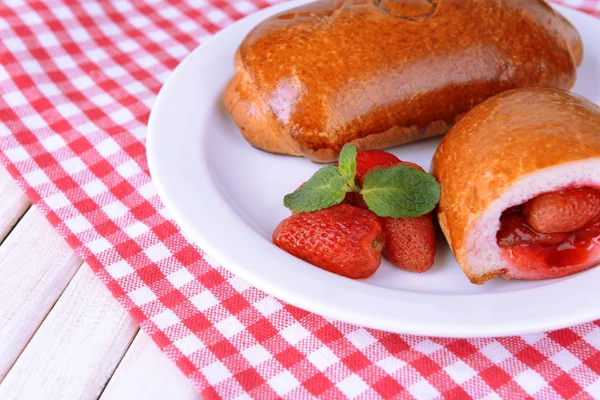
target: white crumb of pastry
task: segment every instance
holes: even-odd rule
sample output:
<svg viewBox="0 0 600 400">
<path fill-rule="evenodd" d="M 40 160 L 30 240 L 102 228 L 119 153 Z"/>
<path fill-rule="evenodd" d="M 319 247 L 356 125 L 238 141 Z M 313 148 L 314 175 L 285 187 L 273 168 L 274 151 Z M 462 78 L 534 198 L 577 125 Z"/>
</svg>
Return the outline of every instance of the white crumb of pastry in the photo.
<svg viewBox="0 0 600 400">
<path fill-rule="evenodd" d="M 579 187 L 583 186 L 600 187 L 600 158 L 567 163 L 530 173 L 519 180 L 509 189 L 504 192 L 499 199 L 493 202 L 480 216 L 474 223 L 466 239 L 467 264 L 471 274 L 476 276 L 499 271 L 503 269 L 510 270 L 512 266 L 501 254 L 500 248 L 497 243 L 496 235 L 500 227 L 500 215 L 508 208 L 524 203 L 540 194 L 554 191 L 569 187 Z"/>
</svg>

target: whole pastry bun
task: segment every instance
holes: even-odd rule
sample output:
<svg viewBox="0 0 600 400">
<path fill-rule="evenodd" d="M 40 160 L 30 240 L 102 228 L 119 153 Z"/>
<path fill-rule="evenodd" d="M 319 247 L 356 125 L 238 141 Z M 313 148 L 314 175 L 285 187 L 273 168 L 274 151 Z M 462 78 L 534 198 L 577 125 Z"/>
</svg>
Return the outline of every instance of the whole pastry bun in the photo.
<svg viewBox="0 0 600 400">
<path fill-rule="evenodd" d="M 343 144 L 352 143 L 360 150 L 390 147 L 445 133 L 459 116 L 487 98 L 504 91 L 520 87 L 543 86 L 567 89 L 573 85 L 583 52 L 579 34 L 571 24 L 542 0 L 340 0 L 314 2 L 267 19 L 249 33 L 239 48 L 235 58 L 235 74 L 224 94 L 225 105 L 247 141 L 258 148 L 275 153 L 303 156 L 318 162 L 334 162 Z"/>
</svg>

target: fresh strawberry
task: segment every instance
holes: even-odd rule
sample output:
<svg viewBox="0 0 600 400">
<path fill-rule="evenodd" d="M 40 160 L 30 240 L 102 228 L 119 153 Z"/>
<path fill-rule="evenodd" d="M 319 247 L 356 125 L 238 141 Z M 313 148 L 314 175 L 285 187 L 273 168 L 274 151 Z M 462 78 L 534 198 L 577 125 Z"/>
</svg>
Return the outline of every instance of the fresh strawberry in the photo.
<svg viewBox="0 0 600 400">
<path fill-rule="evenodd" d="M 402 161 L 392 154 L 381 150 L 365 150 L 357 153 L 356 162 L 357 166 L 357 170 L 355 179 L 359 185 L 362 185 L 365 176 L 370 172 L 376 169 L 383 168 L 388 168 L 397 165 L 404 165 L 426 172 L 418 165 L 411 162 Z M 343 203 L 352 204 L 361 208 L 368 209 L 368 206 L 360 194 L 351 192 L 346 195 Z M 334 165 L 338 165 L 336 162 Z"/>
<path fill-rule="evenodd" d="M 348 192 L 344 198 L 344 199 L 341 204 L 347 204 L 367 210 L 368 210 L 368 207 L 363 198 L 359 193 L 353 192 Z"/>
<path fill-rule="evenodd" d="M 387 168 L 395 165 L 399 165 L 401 162 L 395 155 L 381 150 L 369 150 L 358 152 L 356 160 L 357 168 L 356 181 L 362 183 L 366 174 L 374 169 L 383 168 Z"/>
<path fill-rule="evenodd" d="M 383 253 L 393 264 L 403 269 L 414 272 L 423 272 L 429 270 L 434 262 L 436 250 L 436 238 L 431 213 L 419 217 L 403 219 L 387 218 L 382 218 L 382 226 L 386 244 Z M 419 165 L 409 162 L 402 161 L 392 154 L 379 150 L 370 150 L 357 153 L 357 169 L 356 180 L 361 186 L 366 175 L 373 170 L 381 168 L 387 168 L 397 165 L 405 165 L 425 172 Z M 361 195 L 356 193 L 349 193 L 343 201 L 351 201 L 354 206 L 368 210 L 368 206 Z"/>
<path fill-rule="evenodd" d="M 434 262 L 436 251 L 436 238 L 431 213 L 419 217 L 403 219 L 399 218 L 382 218 L 382 224 L 385 240 L 385 247 L 383 253 L 394 265 L 411 272 L 424 272 L 430 269 Z"/>
<path fill-rule="evenodd" d="M 569 189 L 542 194 L 536 197 L 525 204 L 523 208 L 523 214 L 528 224 L 540 233 L 550 233 L 573 232 L 581 229 L 600 214 L 600 192 L 594 189 L 587 187 Z"/>
<path fill-rule="evenodd" d="M 380 220 L 382 226 L 382 243 L 386 236 L 390 236 L 390 243 L 385 252 L 396 265 L 407 270 L 423 272 L 432 266 L 435 253 L 435 231 L 433 225 L 431 211 L 435 206 L 439 197 L 439 183 L 419 166 L 409 162 L 403 162 L 392 154 L 379 150 L 372 150 L 357 153 L 353 146 L 347 145 L 341 151 L 338 164 L 321 168 L 299 190 L 284 197 L 284 205 L 293 211 L 303 211 L 313 215 L 315 210 L 322 210 L 343 199 L 339 206 L 353 206 L 358 209 L 368 210 L 380 216 L 412 216 L 416 217 L 395 220 L 387 217 Z M 416 179 L 429 182 L 428 194 L 432 200 L 425 204 L 413 204 L 410 208 L 400 204 L 394 200 L 399 190 L 411 192 L 410 185 L 406 185 L 406 178 Z M 324 268 L 348 276 L 347 272 L 339 272 L 322 260 L 311 261 L 310 254 L 296 250 L 303 247 L 313 248 L 314 244 L 309 245 L 301 244 L 282 248 L 289 252 Z M 362 188 L 366 176 L 375 169 L 380 169 L 377 174 L 370 175 L 368 191 Z M 389 167 L 405 165 L 410 168 L 402 172 Z M 365 198 L 371 203 L 371 210 L 366 204 Z M 367 276 L 371 274 L 360 273 L 354 276 Z M 278 239 L 276 231 L 274 242 Z M 295 213 L 292 218 L 301 215 Z M 380 189 L 377 193 L 374 188 Z M 287 224 L 287 220 L 281 224 Z"/>
<path fill-rule="evenodd" d="M 382 225 L 386 244 L 383 253 L 394 265 L 411 272 L 425 272 L 431 268 L 434 262 L 436 251 L 436 238 L 431 213 L 419 217 L 403 219 L 399 218 L 382 218 Z M 409 162 L 402 161 L 392 154 L 379 150 L 373 150 L 357 153 L 357 179 L 361 185 L 368 173 L 379 168 L 387 168 L 397 165 L 405 165 L 409 167 L 424 171 L 419 165 Z M 359 194 L 354 200 L 355 206 L 368 209 L 367 204 Z"/>
<path fill-rule="evenodd" d="M 380 265 L 383 242 L 382 228 L 378 217 L 369 211 L 360 209 L 346 204 L 339 204 L 322 210 L 311 212 L 296 213 L 284 220 L 278 225 L 273 234 L 273 243 L 285 251 L 314 265 L 334 273 L 351 278 L 366 278 L 372 275 Z"/>
<path fill-rule="evenodd" d="M 511 214 L 505 213 L 500 218 L 501 227 L 497 234 L 497 242 L 500 247 L 511 247 L 523 245 L 529 245 L 550 246 L 557 245 L 565 241 L 569 235 L 568 233 L 557 233 L 551 234 L 538 232 L 529 225 L 522 214 L 514 213 Z"/>
<path fill-rule="evenodd" d="M 355 178 L 357 182 L 362 183 L 366 175 L 374 169 L 387 168 L 397 165 L 404 165 L 424 171 L 420 166 L 411 162 L 402 161 L 392 154 L 381 150 L 365 150 L 357 153 L 356 161 L 357 169 L 356 177 Z M 333 165 L 337 166 L 338 162 Z"/>
<path fill-rule="evenodd" d="M 356 153 L 356 170 L 355 181 L 361 185 L 367 173 L 378 168 L 386 168 L 403 163 L 394 155 L 381 150 L 367 150 Z M 364 209 L 368 209 L 368 207 L 360 194 L 352 192 L 349 192 L 346 196 L 343 202 L 347 204 L 351 204 Z M 336 162 L 333 165 L 337 167 L 340 164 Z"/>
<path fill-rule="evenodd" d="M 369 208 L 366 202 L 363 197 L 363 196 L 358 193 L 348 193 L 344 199 L 344 202 L 346 202 L 355 206 L 356 207 L 363 209 L 368 210 Z"/>
</svg>

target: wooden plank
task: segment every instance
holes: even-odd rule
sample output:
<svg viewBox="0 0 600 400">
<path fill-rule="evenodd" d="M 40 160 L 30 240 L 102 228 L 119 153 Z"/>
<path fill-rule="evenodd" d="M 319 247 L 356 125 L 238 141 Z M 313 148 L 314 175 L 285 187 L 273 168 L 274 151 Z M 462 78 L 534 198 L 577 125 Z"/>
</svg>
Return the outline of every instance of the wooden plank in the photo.
<svg viewBox="0 0 600 400">
<path fill-rule="evenodd" d="M 200 399 L 199 394 L 179 370 L 158 348 L 146 334 L 139 333 L 121 362 L 120 360 L 136 330 L 135 325 L 85 265 L 73 282 L 69 284 L 81 264 L 81 260 L 58 235 L 39 211 L 34 208 L 28 210 L 30 202 L 5 170 L 0 167 L 0 274 L 0 392 L 0 398 L 44 398 L 97 398 L 118 363 L 118 367 L 101 399 L 139 398 L 152 399 L 176 398 L 181 399 Z M 55 303 L 68 284 L 69 286 L 53 310 Z M 52 311 L 37 334 L 38 329 L 51 309 Z M 31 343 L 23 350 L 33 336 Z M 22 357 L 15 363 L 22 351 Z"/>
<path fill-rule="evenodd" d="M 139 399 L 150 400 L 174 399 L 183 400 L 197 400 L 201 398 L 199 394 L 190 382 L 176 366 L 156 345 L 148 335 L 140 331 L 137 335 L 108 384 L 99 400 Z"/>
<path fill-rule="evenodd" d="M 138 329 L 133 320 L 111 295 L 86 264 L 83 264 L 3 381 L 0 385 L 0 399 L 93 399 L 97 398 L 127 349 Z"/>
<path fill-rule="evenodd" d="M 0 243 L 4 239 L 19 219 L 23 215 L 30 205 L 30 202 L 6 170 L 0 166 Z"/>
<path fill-rule="evenodd" d="M 56 232 L 37 208 L 31 208 L 12 231 L 0 247 L 0 382 L 42 322 L 81 264 L 81 260 Z"/>
</svg>

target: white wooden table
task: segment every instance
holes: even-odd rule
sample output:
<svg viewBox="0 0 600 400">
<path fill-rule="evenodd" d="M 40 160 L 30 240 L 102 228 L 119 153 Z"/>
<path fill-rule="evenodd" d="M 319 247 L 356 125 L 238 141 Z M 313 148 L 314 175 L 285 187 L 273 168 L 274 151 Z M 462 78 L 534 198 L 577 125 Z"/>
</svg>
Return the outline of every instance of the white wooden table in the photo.
<svg viewBox="0 0 600 400">
<path fill-rule="evenodd" d="M 133 320 L 95 276 L 91 270 L 54 230 L 42 214 L 31 204 L 5 170 L 0 166 L 0 399 L 103 399 L 199 399 L 199 395 L 181 372 L 138 327 Z"/>
</svg>

